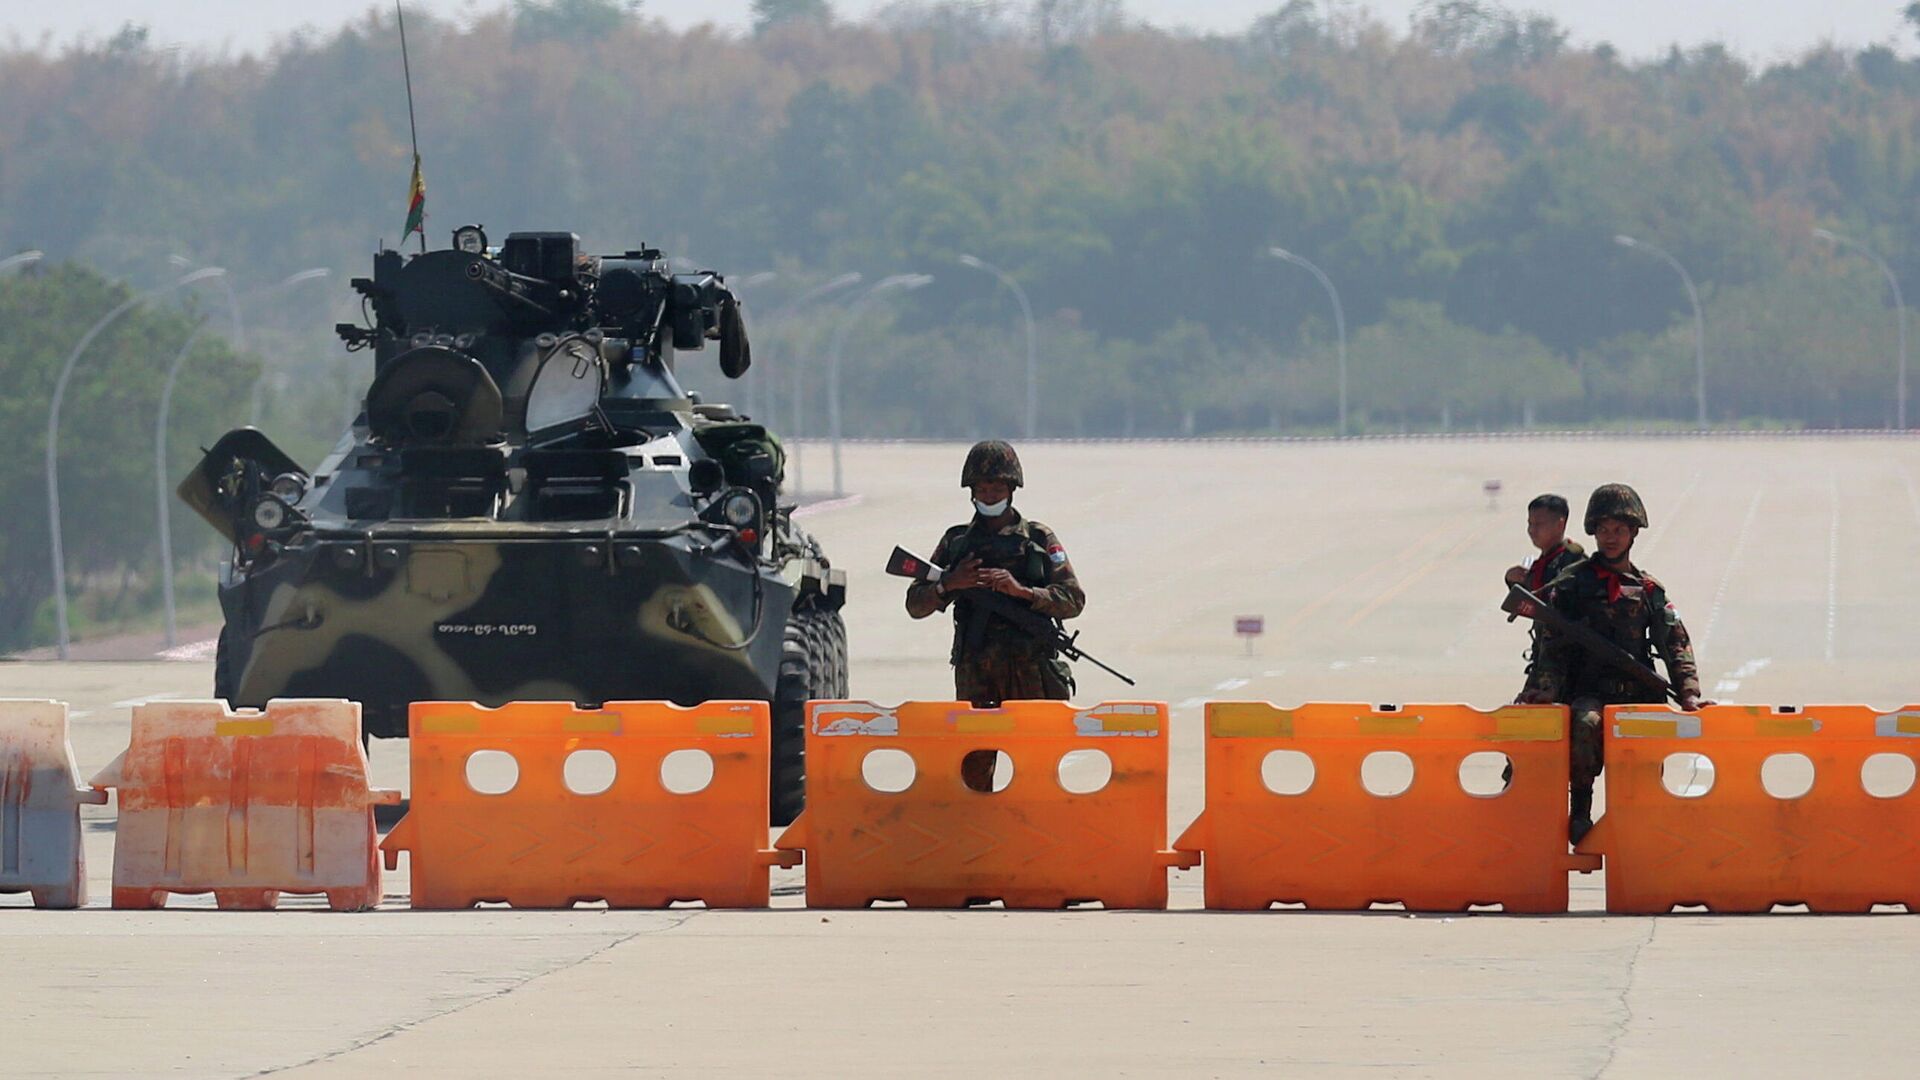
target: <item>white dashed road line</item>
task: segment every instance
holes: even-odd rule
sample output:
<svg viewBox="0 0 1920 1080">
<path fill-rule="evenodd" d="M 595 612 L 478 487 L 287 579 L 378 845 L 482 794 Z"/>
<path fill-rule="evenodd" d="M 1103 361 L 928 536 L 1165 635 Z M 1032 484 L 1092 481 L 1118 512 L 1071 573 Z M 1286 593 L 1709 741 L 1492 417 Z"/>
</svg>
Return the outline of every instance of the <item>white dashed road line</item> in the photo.
<svg viewBox="0 0 1920 1080">
<path fill-rule="evenodd" d="M 1700 638 L 1698 653 L 1705 654 L 1712 639 L 1720 617 L 1731 580 L 1737 567 L 1761 503 L 1764 488 L 1755 492 L 1729 555 L 1728 560 L 1713 598 L 1708 619 Z"/>
<path fill-rule="evenodd" d="M 1840 508 L 1837 477 L 1831 477 L 1830 484 L 1831 512 L 1827 598 L 1827 616 L 1825 657 L 1830 663 L 1835 659 L 1838 615 L 1838 586 L 1840 531 Z"/>
</svg>

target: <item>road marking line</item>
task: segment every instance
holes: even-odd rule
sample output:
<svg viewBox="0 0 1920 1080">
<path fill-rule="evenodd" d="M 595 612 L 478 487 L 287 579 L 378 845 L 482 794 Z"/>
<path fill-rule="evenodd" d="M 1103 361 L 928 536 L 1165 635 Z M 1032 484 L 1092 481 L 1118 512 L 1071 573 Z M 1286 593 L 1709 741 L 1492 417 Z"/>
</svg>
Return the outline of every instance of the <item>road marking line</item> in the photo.
<svg viewBox="0 0 1920 1080">
<path fill-rule="evenodd" d="M 1217 692 L 1232 691 L 1247 685 L 1250 680 L 1243 678 L 1230 678 L 1219 683 L 1213 688 Z"/>
<path fill-rule="evenodd" d="M 1711 604 L 1709 617 L 1701 635 L 1699 653 L 1704 654 L 1714 634 L 1733 575 L 1745 547 L 1765 489 L 1756 489 L 1729 556 Z"/>
<path fill-rule="evenodd" d="M 161 693 L 113 702 L 110 708 L 133 708 L 161 701 L 178 699 L 181 695 L 174 693 Z"/>
<path fill-rule="evenodd" d="M 1478 528 L 1473 530 L 1455 545 L 1426 563 L 1377 596 L 1347 619 L 1342 628 L 1351 628 L 1397 597 L 1439 567 L 1450 561 L 1488 532 L 1496 522 L 1488 521 Z"/>
<path fill-rule="evenodd" d="M 1637 545 L 1641 556 L 1650 555 L 1665 536 L 1671 535 L 1675 524 L 1692 504 L 1692 496 L 1701 478 L 1701 472 L 1697 469 L 1691 476 L 1687 485 L 1676 502 L 1672 504 L 1676 507 L 1673 513 L 1665 519 L 1663 526 Z"/>
</svg>

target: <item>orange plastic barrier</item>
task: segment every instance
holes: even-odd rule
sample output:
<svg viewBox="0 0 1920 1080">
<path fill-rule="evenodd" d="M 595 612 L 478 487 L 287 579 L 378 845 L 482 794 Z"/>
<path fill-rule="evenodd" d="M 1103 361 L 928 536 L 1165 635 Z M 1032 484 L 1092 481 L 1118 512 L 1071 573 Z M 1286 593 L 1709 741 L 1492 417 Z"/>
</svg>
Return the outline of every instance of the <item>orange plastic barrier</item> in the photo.
<svg viewBox="0 0 1920 1080">
<path fill-rule="evenodd" d="M 223 702 L 158 702 L 134 708 L 130 747 L 90 782 L 96 788 L 117 788 L 119 803 L 114 859 L 113 906 L 129 910 L 163 907 L 168 893 L 213 893 L 221 909 L 273 909 L 280 893 L 323 894 L 333 910 L 364 910 L 376 906 L 382 896 L 372 806 L 399 801 L 399 792 L 370 790 L 360 734 L 360 706 L 347 701 L 275 700 L 264 710 L 229 711 Z"/>
<path fill-rule="evenodd" d="M 1920 708 L 1882 714 L 1866 706 L 1810 706 L 1800 710 L 1722 704 L 1686 714 L 1654 706 L 1609 707 L 1606 711 L 1605 813 L 1578 849 L 1605 854 L 1607 910 L 1622 913 L 1662 913 L 1678 905 L 1703 905 L 1717 912 L 1763 912 L 1777 904 L 1804 904 L 1816 912 L 1862 912 L 1881 902 L 1920 911 L 1920 791 L 1876 797 L 1866 786 L 1888 778 L 1909 784 L 1920 752 Z M 1811 784 L 1800 797 L 1782 798 L 1768 792 L 1762 771 L 1776 768 L 1783 783 L 1810 772 Z"/>
<path fill-rule="evenodd" d="M 1457 911 L 1497 903 L 1510 912 L 1565 912 L 1568 905 L 1568 870 L 1597 870 L 1600 860 L 1568 852 L 1568 714 L 1564 706 L 1512 706 L 1485 712 L 1461 705 L 1381 706 L 1315 703 L 1288 710 L 1258 701 L 1207 705 L 1206 809 L 1174 846 L 1204 856 L 1205 900 L 1210 909 L 1259 910 L 1281 901 L 1315 909 L 1360 910 L 1376 902 L 1400 902 L 1413 911 Z M 1405 754 L 1413 770 L 1406 790 L 1396 795 L 1375 795 L 1362 783 L 1363 762 L 1380 752 Z M 1301 767 L 1282 780 L 1306 782 L 1298 794 L 1276 794 L 1263 775 L 1269 753 L 1293 751 L 1311 759 L 1311 777 Z M 1482 750 L 1506 755 L 1513 779 L 1500 791 L 1499 765 L 1491 760 L 1479 766 L 1478 778 L 1493 787 L 1493 794 L 1469 794 L 1460 778 L 1463 760 Z"/>
<path fill-rule="evenodd" d="M 79 808 L 82 803 L 105 804 L 105 793 L 79 788 L 68 733 L 68 709 L 65 703 L 40 700 L 0 700 L 0 893 L 28 892 L 38 908 L 75 908 L 87 903 L 87 887 Z"/>
<path fill-rule="evenodd" d="M 779 839 L 777 847 L 805 851 L 808 906 L 851 909 L 880 900 L 902 900 L 912 906 L 959 907 L 975 901 L 1000 900 L 1009 908 L 1055 908 L 1096 900 L 1111 908 L 1158 909 L 1167 905 L 1167 868 L 1190 862 L 1166 848 L 1167 706 L 1155 703 L 1108 703 L 1083 709 L 1066 702 L 1012 702 L 999 709 L 981 710 L 957 702 L 918 702 L 889 707 L 863 702 L 812 702 L 808 706 L 806 811 Z M 962 758 L 975 750 L 1006 752 L 1013 776 L 1001 792 L 974 791 L 962 782 Z M 1099 789 L 1077 795 L 1063 786 L 1061 764 L 1074 751 L 1098 751 L 1111 766 L 1111 775 Z M 911 781 L 899 792 L 884 791 L 868 781 L 869 754 L 896 750 L 911 758 Z M 1098 771 L 1099 757 L 1085 753 L 1067 765 L 1074 776 Z M 891 763 L 908 776 L 904 760 Z"/>
<path fill-rule="evenodd" d="M 796 864 L 797 858 L 768 849 L 770 721 L 766 702 L 717 701 L 688 709 L 662 702 L 617 702 L 584 712 L 570 703 L 528 702 L 491 709 L 468 703 L 414 703 L 410 712 L 412 794 L 408 813 L 383 842 L 388 868 L 396 867 L 398 851 L 410 851 L 411 899 L 415 908 L 459 909 L 487 900 L 525 908 L 557 908 L 600 899 L 615 907 L 662 907 L 677 901 L 703 901 L 710 907 L 765 907 L 770 899 L 769 866 Z M 488 750 L 512 755 L 518 774 L 499 794 L 485 794 L 469 780 L 477 755 Z M 665 785 L 674 768 L 667 756 L 683 751 L 711 759 L 711 779 L 702 789 L 678 795 Z M 599 775 L 568 786 L 568 761 L 599 763 Z"/>
</svg>

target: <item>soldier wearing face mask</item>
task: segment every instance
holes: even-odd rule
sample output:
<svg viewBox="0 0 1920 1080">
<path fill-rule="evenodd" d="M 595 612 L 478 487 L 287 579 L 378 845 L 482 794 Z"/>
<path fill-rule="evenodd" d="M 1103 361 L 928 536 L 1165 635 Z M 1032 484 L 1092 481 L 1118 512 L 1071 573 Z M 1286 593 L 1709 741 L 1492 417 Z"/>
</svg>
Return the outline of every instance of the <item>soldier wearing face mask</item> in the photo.
<svg viewBox="0 0 1920 1080">
<path fill-rule="evenodd" d="M 1061 621 L 1080 615 L 1086 599 L 1060 541 L 1049 527 L 1023 517 L 1012 505 L 1013 492 L 1023 484 L 1023 470 L 1014 449 L 1004 441 L 980 441 L 969 451 L 961 476 L 961 486 L 970 489 L 974 511 L 971 521 L 946 530 L 930 560 L 946 570 L 938 582 L 914 582 L 906 592 L 907 613 L 919 620 L 951 606 L 955 614 L 954 667 L 956 697 L 983 708 L 1015 700 L 1069 699 L 1075 687 L 1068 667 L 1052 647 L 968 602 L 967 590 L 986 589 L 1030 605 L 1035 612 Z M 967 754 L 961 771 L 968 788 L 990 791 L 995 758 L 991 750 Z M 986 620 L 985 633 L 973 632 L 977 620 Z"/>
</svg>

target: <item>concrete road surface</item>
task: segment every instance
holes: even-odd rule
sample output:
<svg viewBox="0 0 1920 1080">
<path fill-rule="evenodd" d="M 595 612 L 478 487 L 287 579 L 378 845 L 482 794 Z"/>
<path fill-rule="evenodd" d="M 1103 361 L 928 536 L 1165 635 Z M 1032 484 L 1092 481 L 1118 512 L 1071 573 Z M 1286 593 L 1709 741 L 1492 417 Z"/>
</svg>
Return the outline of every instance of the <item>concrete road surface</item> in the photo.
<svg viewBox="0 0 1920 1080">
<path fill-rule="evenodd" d="M 1573 878 L 1575 916 L 1557 917 L 1069 912 L 817 912 L 800 909 L 799 874 L 779 871 L 773 912 L 511 912 L 331 914 L 309 909 L 270 914 L 0 911 L 0 1076 L 503 1075 L 875 1075 L 1908 1076 L 1920 1054 L 1920 1029 L 1899 1019 L 1920 1009 L 1920 923 L 1904 915 L 1606 918 L 1597 874 Z M 1638 559 L 1666 583 L 1695 636 L 1711 696 L 1752 703 L 1865 702 L 1888 708 L 1920 700 L 1920 635 L 1910 614 L 1920 591 L 1920 444 L 1892 440 L 1777 440 L 1043 445 L 1024 448 L 1030 482 L 1016 503 L 1059 531 L 1090 594 L 1082 644 L 1141 681 L 1136 693 L 1083 665 L 1080 701 L 1143 696 L 1174 705 L 1172 831 L 1200 809 L 1200 703 L 1212 699 L 1504 702 L 1518 689 L 1524 634 L 1497 613 L 1500 571 L 1526 553 L 1522 506 L 1536 491 L 1562 491 L 1578 506 L 1596 483 L 1626 479 L 1645 494 L 1653 519 Z M 807 518 L 849 575 L 855 695 L 882 701 L 946 696 L 949 624 L 905 618 L 899 584 L 878 572 L 893 542 L 925 550 L 967 509 L 956 479 L 963 446 L 858 445 L 845 462 L 855 500 Z M 74 704 L 74 749 L 89 775 L 124 747 L 130 702 L 205 693 L 208 664 L 0 664 L 0 697 L 54 697 Z M 86 809 L 96 908 L 109 894 L 112 806 Z M 405 787 L 405 744 L 375 745 L 376 782 Z M 1173 906 L 1200 906 L 1200 872 L 1174 872 Z M 1257 613 L 1268 628 L 1249 653 L 1232 619 Z M 388 878 L 389 908 L 404 908 L 405 867 Z M 826 475 L 824 447 L 808 445 L 808 474 Z M 1482 487 L 1503 482 L 1496 508 Z"/>
</svg>

